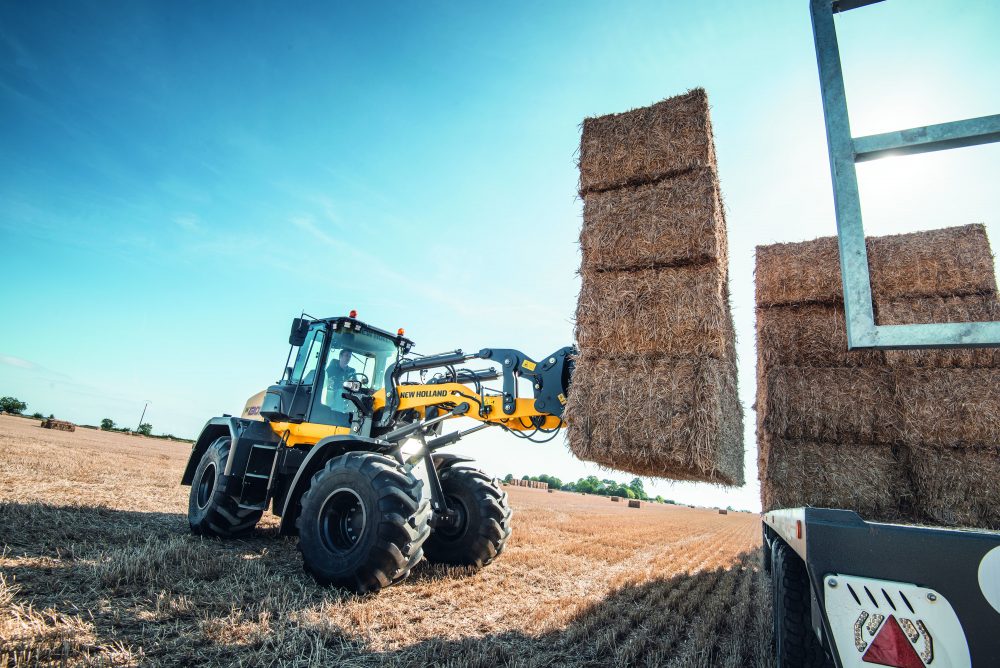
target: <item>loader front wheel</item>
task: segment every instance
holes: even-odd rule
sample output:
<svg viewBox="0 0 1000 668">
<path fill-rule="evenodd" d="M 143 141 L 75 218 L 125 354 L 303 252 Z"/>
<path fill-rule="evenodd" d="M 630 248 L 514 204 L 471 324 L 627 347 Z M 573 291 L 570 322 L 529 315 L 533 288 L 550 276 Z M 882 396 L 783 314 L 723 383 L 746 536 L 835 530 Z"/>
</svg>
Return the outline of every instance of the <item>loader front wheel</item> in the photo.
<svg viewBox="0 0 1000 668">
<path fill-rule="evenodd" d="M 451 523 L 437 525 L 424 547 L 428 561 L 456 565 L 469 565 L 477 567 L 488 565 L 503 551 L 505 544 L 511 533 L 511 521 L 512 511 L 508 504 L 506 492 L 492 479 L 477 469 L 461 466 L 451 466 L 439 471 L 439 477 L 449 510 L 455 511 L 455 520 Z"/>
<path fill-rule="evenodd" d="M 312 477 L 309 489 L 301 498 L 301 511 L 297 520 L 300 550 L 303 556 L 304 568 L 321 584 L 338 586 L 360 594 L 375 592 L 404 579 L 423 556 L 423 545 L 429 534 L 430 505 L 421 495 L 422 483 L 405 472 L 395 460 L 373 453 L 354 452 L 332 459 Z"/>
<path fill-rule="evenodd" d="M 193 476 L 189 498 L 188 518 L 191 531 L 197 535 L 227 538 L 243 536 L 250 532 L 256 525 L 262 516 L 262 511 L 240 508 L 236 499 L 224 493 L 221 488 L 222 477 L 231 446 L 231 439 L 227 436 L 216 439 L 206 450 Z"/>
</svg>

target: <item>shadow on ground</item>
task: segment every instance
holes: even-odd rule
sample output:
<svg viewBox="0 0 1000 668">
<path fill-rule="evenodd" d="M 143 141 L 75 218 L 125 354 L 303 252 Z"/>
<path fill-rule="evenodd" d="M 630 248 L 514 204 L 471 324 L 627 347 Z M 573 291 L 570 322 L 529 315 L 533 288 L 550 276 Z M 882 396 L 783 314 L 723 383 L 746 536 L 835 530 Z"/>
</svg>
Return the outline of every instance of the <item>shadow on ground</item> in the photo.
<svg viewBox="0 0 1000 668">
<path fill-rule="evenodd" d="M 302 572 L 295 539 L 278 537 L 271 527 L 246 540 L 220 541 L 191 537 L 185 516 L 175 513 L 143 513 L 95 507 L 3 502 L 0 506 L 0 542 L 2 549 L 0 592 L 0 665 L 89 665 L 458 666 L 771 666 L 768 582 L 758 570 L 756 552 L 742 553 L 731 567 L 688 573 L 623 587 L 577 612 L 556 630 L 538 634 L 506 632 L 459 639 L 429 638 L 390 652 L 374 652 L 358 639 L 365 614 L 387 615 L 403 625 L 414 610 L 378 606 L 378 597 L 361 598 L 318 586 Z M 423 566 L 401 587 L 461 586 L 463 571 L 443 573 L 440 567 Z M 466 614 L 482 614 L 483 602 L 475 602 Z M 352 616 L 343 612 L 347 606 L 359 609 Z"/>
</svg>

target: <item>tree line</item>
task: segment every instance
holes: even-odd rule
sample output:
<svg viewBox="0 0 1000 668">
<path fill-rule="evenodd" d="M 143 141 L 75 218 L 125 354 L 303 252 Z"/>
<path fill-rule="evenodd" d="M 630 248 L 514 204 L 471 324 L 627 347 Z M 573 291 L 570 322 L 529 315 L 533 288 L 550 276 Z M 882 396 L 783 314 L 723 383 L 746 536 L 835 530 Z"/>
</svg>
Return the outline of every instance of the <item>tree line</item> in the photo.
<svg viewBox="0 0 1000 668">
<path fill-rule="evenodd" d="M 675 504 L 673 500 L 665 499 L 660 495 L 649 497 L 646 492 L 642 480 L 638 477 L 633 479 L 627 484 L 608 479 L 600 479 L 593 475 L 580 479 L 575 482 L 563 482 L 560 478 L 546 474 L 534 476 L 523 475 L 521 480 L 535 481 L 547 483 L 550 489 L 606 496 L 615 496 L 630 499 L 636 499 L 661 503 Z M 508 474 L 503 478 L 504 482 L 511 482 L 514 478 L 514 474 Z"/>
</svg>

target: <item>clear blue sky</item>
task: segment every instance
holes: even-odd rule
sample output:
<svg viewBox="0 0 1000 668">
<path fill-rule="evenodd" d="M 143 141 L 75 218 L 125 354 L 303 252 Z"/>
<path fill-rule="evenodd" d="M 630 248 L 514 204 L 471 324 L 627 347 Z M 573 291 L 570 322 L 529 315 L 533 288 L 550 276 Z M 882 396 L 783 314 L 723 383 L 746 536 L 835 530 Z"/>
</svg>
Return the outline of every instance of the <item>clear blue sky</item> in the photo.
<svg viewBox="0 0 1000 668">
<path fill-rule="evenodd" d="M 0 394 L 17 394 L 34 409 L 92 425 L 104 417 L 135 425 L 146 398 L 154 430 L 193 437 L 210 415 L 238 412 L 248 396 L 277 379 L 285 359 L 288 321 L 301 310 L 325 316 L 357 308 L 364 319 L 387 328 L 405 326 L 423 354 L 454 348 L 517 347 L 538 357 L 572 341 L 581 203 L 576 196 L 579 125 L 585 116 L 621 111 L 704 85 L 710 94 L 729 225 L 734 309 L 740 342 L 740 389 L 746 412 L 748 487 L 727 491 L 702 485 L 651 483 L 666 495 L 694 502 L 756 508 L 752 270 L 753 245 L 833 234 L 832 201 L 807 2 L 657 2 L 386 3 L 380 8 L 333 3 L 54 2 L 0 4 L 0 271 L 4 287 L 0 317 Z M 999 112 L 1000 2 L 890 0 L 839 19 L 855 135 Z M 867 227 L 875 234 L 983 221 L 1000 240 L 999 150 L 995 146 L 863 165 L 861 175 Z M 532 447 L 488 431 L 458 449 L 477 457 L 492 474 L 549 472 L 571 479 L 595 470 L 568 455 L 562 442 Z"/>
</svg>

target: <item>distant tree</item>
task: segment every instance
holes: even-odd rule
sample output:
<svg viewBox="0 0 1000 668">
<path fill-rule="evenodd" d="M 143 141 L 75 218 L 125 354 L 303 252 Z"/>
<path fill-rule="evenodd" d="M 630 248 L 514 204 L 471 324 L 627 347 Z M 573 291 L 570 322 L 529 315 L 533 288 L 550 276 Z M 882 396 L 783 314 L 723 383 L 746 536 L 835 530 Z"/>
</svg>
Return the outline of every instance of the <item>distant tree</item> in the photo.
<svg viewBox="0 0 1000 668">
<path fill-rule="evenodd" d="M 642 480 L 637 477 L 630 482 L 628 486 L 635 494 L 635 498 L 643 499 L 644 500 L 648 498 L 646 494 Z"/>
<path fill-rule="evenodd" d="M 138 433 L 145 436 L 150 436 L 152 431 L 152 425 L 149 423 L 143 423 L 139 425 L 137 431 Z"/>
<path fill-rule="evenodd" d="M 527 475 L 523 475 L 525 476 L 522 476 L 521 480 L 526 480 L 524 481 L 530 480 L 530 477 Z"/>
<path fill-rule="evenodd" d="M 658 503 L 662 504 L 664 503 L 664 499 L 661 495 L 657 495 L 654 500 Z"/>
<path fill-rule="evenodd" d="M 727 507 L 727 511 L 734 511 L 734 508 L 730 505 L 728 506 Z"/>
<path fill-rule="evenodd" d="M 10 396 L 7 396 L 0 398 L 0 410 L 11 414 L 20 415 L 27 407 L 26 403 L 17 399 L 17 398 Z"/>
<path fill-rule="evenodd" d="M 102 430 L 111 431 L 115 429 L 115 423 L 112 419 L 108 418 L 104 418 L 101 422 L 100 426 Z"/>
<path fill-rule="evenodd" d="M 44 415 L 39 412 L 36 412 L 32 414 L 32 418 L 37 419 L 44 419 Z"/>
<path fill-rule="evenodd" d="M 508 483 L 512 482 L 514 478 L 513 474 L 509 473 L 503 478 L 503 482 Z"/>
<path fill-rule="evenodd" d="M 48 419 L 52 420 L 55 419 L 54 416 L 54 414 L 50 413 L 50 416 L 49 414 Z"/>
</svg>

